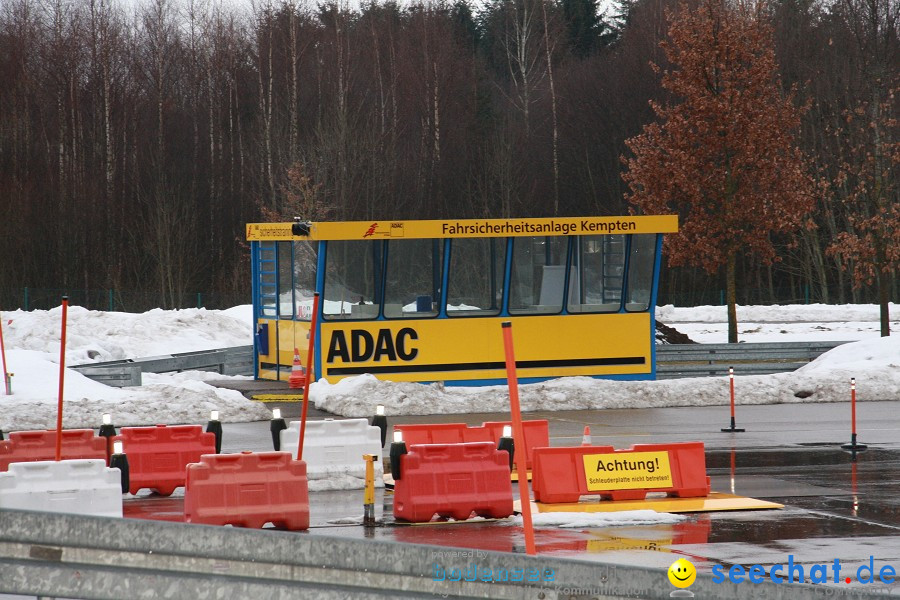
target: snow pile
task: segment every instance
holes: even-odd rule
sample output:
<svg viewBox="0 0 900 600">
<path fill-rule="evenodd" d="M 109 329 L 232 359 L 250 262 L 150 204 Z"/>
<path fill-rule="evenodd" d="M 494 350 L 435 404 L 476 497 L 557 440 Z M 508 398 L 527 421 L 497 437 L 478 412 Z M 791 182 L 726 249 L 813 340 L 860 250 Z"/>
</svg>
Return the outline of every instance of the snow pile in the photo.
<svg viewBox="0 0 900 600">
<path fill-rule="evenodd" d="M 365 489 L 365 479 L 343 471 L 338 470 L 334 470 L 325 474 L 320 474 L 315 478 L 308 478 L 308 491 L 356 490 L 355 489 Z M 380 488 L 384 487 L 383 477 L 376 476 L 375 481 L 375 487 Z"/>
<path fill-rule="evenodd" d="M 69 306 L 67 314 L 66 364 L 72 365 L 170 354 L 252 344 L 252 309 L 243 307 L 221 311 L 201 309 L 168 310 L 156 309 L 140 314 L 116 312 L 91 311 L 79 306 Z M 3 312 L 3 337 L 7 349 L 31 350 L 50 354 L 58 361 L 61 330 L 61 306 L 50 310 Z"/>
<path fill-rule="evenodd" d="M 735 377 L 736 403 L 745 405 L 809 402 L 836 402 L 849 400 L 849 377 L 856 377 L 858 401 L 895 400 L 900 397 L 900 335 L 849 343 L 838 347 L 793 373 Z M 366 417 L 374 414 L 376 405 L 382 404 L 389 415 L 426 415 L 431 414 L 505 412 L 510 408 L 507 386 L 475 387 L 445 387 L 439 384 L 427 385 L 381 381 L 370 375 L 362 375 L 330 384 L 323 379 L 311 385 L 310 396 L 317 408 L 348 417 Z M 545 382 L 518 386 L 523 411 L 541 411 L 620 408 L 651 408 L 723 405 L 730 402 L 728 378 L 694 378 L 658 381 L 616 381 L 577 377 L 569 377 Z"/>
<path fill-rule="evenodd" d="M 534 527 L 587 528 L 593 528 L 623 525 L 631 526 L 636 525 L 672 524 L 687 520 L 685 516 L 667 513 L 661 513 L 651 510 L 633 510 L 631 511 L 605 512 L 586 513 L 582 512 L 551 512 L 532 514 L 532 520 Z M 522 523 L 523 519 L 520 515 L 513 519 L 518 523 Z"/>
<path fill-rule="evenodd" d="M 900 399 L 900 336 L 878 338 L 878 307 L 873 305 L 851 306 L 804 305 L 794 306 L 737 307 L 742 341 L 864 340 L 839 347 L 793 373 L 736 377 L 737 403 L 754 404 L 847 401 L 849 377 L 856 377 L 859 401 Z M 68 312 L 66 365 L 151 356 L 251 344 L 252 340 L 252 307 L 243 305 L 224 311 L 193 309 L 169 311 L 153 310 L 140 314 L 91 311 L 73 305 Z M 63 423 L 66 428 L 97 427 L 103 413 L 109 412 L 117 426 L 207 422 L 210 410 L 219 410 L 224 422 L 268 420 L 271 415 L 263 405 L 245 399 L 240 393 L 208 385 L 204 380 L 224 376 L 200 372 L 143 376 L 144 387 L 118 389 L 99 384 L 72 370 L 66 370 Z M 5 395 L 0 381 L 0 430 L 55 428 L 58 386 L 61 307 L 48 311 L 14 311 L 1 314 L 8 370 L 13 373 L 11 397 Z M 312 399 L 319 408 L 347 417 L 370 417 L 380 403 L 393 415 L 508 412 L 508 392 L 505 386 L 466 388 L 379 381 L 369 374 L 330 384 L 322 380 L 310 386 Z M 728 378 L 704 378 L 658 381 L 614 381 L 577 377 L 519 386 L 524 411 L 576 409 L 633 408 L 728 404 Z M 660 306 L 657 317 L 701 343 L 726 341 L 725 307 L 679 308 Z M 892 304 L 895 317 L 900 307 Z M 896 320 L 891 329 L 900 330 Z"/>
<path fill-rule="evenodd" d="M 856 322 L 877 323 L 879 319 L 880 309 L 878 305 L 841 305 L 819 304 L 798 304 L 798 305 L 736 306 L 738 322 L 775 323 L 809 323 L 813 322 L 826 323 Z M 695 322 L 718 323 L 727 323 L 727 306 L 675 307 L 672 304 L 656 307 L 656 318 L 668 324 Z M 900 314 L 900 305 L 891 303 L 889 313 L 895 317 Z"/>
<path fill-rule="evenodd" d="M 811 304 L 807 305 L 737 306 L 738 342 L 821 341 L 837 341 L 856 340 L 880 336 L 879 313 L 878 305 L 838 305 Z M 671 325 L 697 343 L 724 343 L 728 342 L 727 329 L 727 306 L 704 306 L 683 308 L 666 305 L 656 308 L 656 319 L 665 325 Z M 900 305 L 890 304 L 890 314 L 894 317 L 890 328 L 895 332 L 900 330 Z"/>
<path fill-rule="evenodd" d="M 167 311 L 156 309 L 140 314 L 93 311 L 71 305 L 67 315 L 66 365 L 71 365 L 244 345 L 252 343 L 251 307 L 238 307 L 224 311 L 197 309 Z M 194 371 L 177 374 L 142 374 L 143 386 L 139 388 L 113 388 L 94 381 L 71 369 L 65 369 L 63 427 L 68 428 L 97 428 L 104 413 L 111 413 L 114 424 L 130 426 L 208 422 L 210 410 L 220 410 L 221 420 L 230 422 L 265 420 L 271 415 L 263 405 L 247 400 L 238 392 L 207 385 L 204 380 L 226 378 L 218 374 Z M 0 431 L 55 428 L 59 386 L 59 351 L 61 324 L 61 306 L 48 311 L 14 311 L 1 314 L 8 372 L 12 373 L 12 396 L 6 396 L 0 382 Z"/>
<path fill-rule="evenodd" d="M 66 369 L 64 387 L 63 428 L 98 428 L 104 413 L 110 413 L 116 426 L 133 426 L 163 424 L 206 424 L 212 410 L 219 410 L 221 420 L 227 422 L 267 420 L 271 415 L 264 405 L 247 399 L 237 391 L 215 387 L 204 383 L 203 379 L 225 377 L 218 374 L 196 371 L 173 374 L 155 374 L 145 373 L 142 377 L 144 385 L 139 388 L 113 388 L 87 378 L 77 371 Z M 55 428 L 58 398 L 58 365 L 39 352 L 24 350 L 7 351 L 7 364 L 12 376 L 13 396 L 4 396 L 0 385 L 0 430 L 30 430 Z"/>
</svg>

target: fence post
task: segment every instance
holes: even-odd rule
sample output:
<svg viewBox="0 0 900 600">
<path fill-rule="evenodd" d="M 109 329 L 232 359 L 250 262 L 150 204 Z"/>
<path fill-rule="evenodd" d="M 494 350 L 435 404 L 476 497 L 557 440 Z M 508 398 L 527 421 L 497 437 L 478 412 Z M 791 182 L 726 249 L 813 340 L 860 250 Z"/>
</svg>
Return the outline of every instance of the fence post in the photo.
<svg viewBox="0 0 900 600">
<path fill-rule="evenodd" d="M 201 308 L 203 307 L 202 300 L 202 293 L 198 292 L 196 295 L 197 299 L 197 308 Z"/>
<path fill-rule="evenodd" d="M 114 292 L 111 288 L 108 291 L 108 308 L 109 312 L 113 312 L 114 310 Z"/>
<path fill-rule="evenodd" d="M 29 288 L 25 286 L 24 291 L 24 309 L 25 311 L 29 311 Z"/>
</svg>

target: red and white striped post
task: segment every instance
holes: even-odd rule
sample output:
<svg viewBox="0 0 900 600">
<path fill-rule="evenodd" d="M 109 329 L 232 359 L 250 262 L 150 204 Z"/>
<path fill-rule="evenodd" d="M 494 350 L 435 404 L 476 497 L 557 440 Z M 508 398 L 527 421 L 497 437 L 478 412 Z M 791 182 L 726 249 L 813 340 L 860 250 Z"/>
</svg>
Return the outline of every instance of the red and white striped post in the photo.
<svg viewBox="0 0 900 600">
<path fill-rule="evenodd" d="M 850 443 L 841 445 L 843 449 L 855 451 L 867 450 L 867 445 L 857 443 L 856 418 L 856 385 L 855 378 L 851 378 L 850 382 L 851 390 L 851 439 Z"/>
<path fill-rule="evenodd" d="M 729 367 L 730 398 L 730 412 L 731 410 L 730 424 L 730 428 L 722 428 L 721 431 L 726 432 L 743 432 L 746 430 L 742 428 L 736 428 L 735 413 L 735 398 L 734 375 L 734 371 L 733 367 Z"/>
</svg>

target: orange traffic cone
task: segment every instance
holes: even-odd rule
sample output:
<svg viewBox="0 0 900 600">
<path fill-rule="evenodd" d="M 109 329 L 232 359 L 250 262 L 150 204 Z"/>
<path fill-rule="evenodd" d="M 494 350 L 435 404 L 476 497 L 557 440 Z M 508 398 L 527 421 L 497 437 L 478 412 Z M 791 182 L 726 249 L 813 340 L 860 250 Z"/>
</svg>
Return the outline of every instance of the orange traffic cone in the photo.
<svg viewBox="0 0 900 600">
<path fill-rule="evenodd" d="M 299 350 L 295 348 L 291 374 L 289 378 L 289 389 L 301 389 L 305 386 L 306 380 L 306 375 L 304 367 L 301 364 L 299 354 Z"/>
<path fill-rule="evenodd" d="M 591 435 L 589 426 L 585 426 L 582 439 L 582 446 L 591 446 L 592 444 Z"/>
</svg>

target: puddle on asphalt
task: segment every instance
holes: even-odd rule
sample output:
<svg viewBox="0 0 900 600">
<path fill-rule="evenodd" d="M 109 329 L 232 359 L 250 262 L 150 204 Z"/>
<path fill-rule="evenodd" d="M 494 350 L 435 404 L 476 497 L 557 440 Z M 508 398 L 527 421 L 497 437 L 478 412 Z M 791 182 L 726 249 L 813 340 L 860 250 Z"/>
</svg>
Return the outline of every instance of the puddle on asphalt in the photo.
<svg viewBox="0 0 900 600">
<path fill-rule="evenodd" d="M 740 511 L 688 514 L 686 520 L 672 524 L 565 529 L 548 527 L 540 528 L 537 540 L 539 553 L 596 556 L 612 552 L 673 552 L 680 546 L 737 542 L 775 549 L 782 540 L 859 538 L 900 535 L 900 451 L 874 449 L 857 454 L 855 462 L 850 453 L 824 446 L 707 452 L 707 469 L 715 484 L 729 481 L 733 472 L 739 494 L 744 485 L 744 494 L 786 504 L 784 510 Z M 508 552 L 524 552 L 524 537 L 521 525 L 511 520 L 417 525 L 385 525 L 373 528 L 348 525 L 328 525 L 328 520 L 362 513 L 362 492 L 310 493 L 313 525 L 308 534 L 363 538 L 446 547 Z M 125 501 L 126 517 L 181 521 L 183 498 L 147 497 Z M 392 495 L 379 488 L 376 503 L 378 519 L 391 518 Z"/>
<path fill-rule="evenodd" d="M 715 450 L 706 452 L 707 468 L 730 468 L 733 460 L 740 469 L 801 467 L 804 471 L 809 467 L 851 465 L 855 461 L 858 466 L 877 464 L 880 469 L 887 469 L 900 476 L 900 451 L 877 448 L 871 448 L 865 451 L 853 453 L 842 449 L 837 445 L 823 445 L 814 447 L 782 448 L 767 450 L 743 450 L 723 451 Z"/>
</svg>

